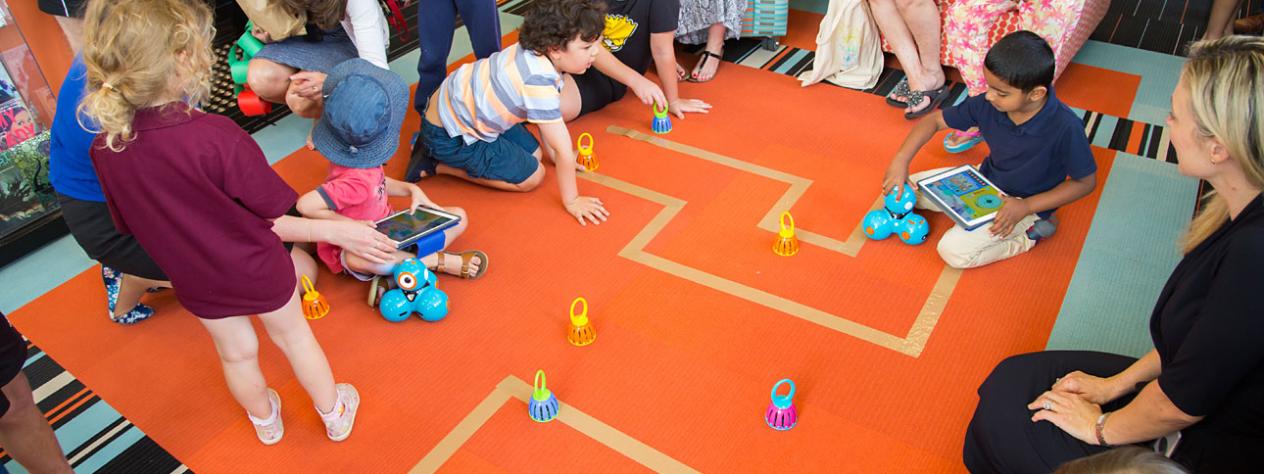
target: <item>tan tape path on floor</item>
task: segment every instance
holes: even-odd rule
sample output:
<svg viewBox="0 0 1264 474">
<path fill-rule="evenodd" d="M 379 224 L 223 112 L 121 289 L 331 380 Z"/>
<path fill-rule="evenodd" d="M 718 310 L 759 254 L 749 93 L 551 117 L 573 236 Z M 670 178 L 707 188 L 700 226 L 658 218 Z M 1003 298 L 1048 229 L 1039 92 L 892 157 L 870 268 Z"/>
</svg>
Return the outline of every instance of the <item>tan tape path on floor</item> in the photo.
<svg viewBox="0 0 1264 474">
<path fill-rule="evenodd" d="M 504 379 L 446 436 L 416 465 L 409 472 L 414 474 L 435 472 L 466 442 L 508 401 L 515 398 L 526 404 L 534 387 L 517 377 L 510 375 Z M 609 425 L 564 402 L 560 402 L 556 421 L 561 422 L 656 472 L 691 473 L 700 472 L 621 432 Z M 525 409 L 522 416 L 528 416 Z"/>
<path fill-rule="evenodd" d="M 767 307 L 913 357 L 920 355 L 961 276 L 960 270 L 945 266 L 907 334 L 896 336 L 824 311 L 645 252 L 644 248 L 674 219 L 687 202 L 678 198 L 605 175 L 581 172 L 580 178 L 662 205 L 663 209 L 619 252 L 620 256 L 678 277 Z M 609 126 L 608 132 L 786 183 L 791 185 L 756 226 L 773 234 L 779 230 L 777 219 L 781 211 L 790 209 L 806 192 L 813 180 L 746 162 L 691 146 L 617 126 Z M 409 472 L 426 473 L 436 471 L 495 414 L 502 405 L 514 397 L 526 404 L 533 387 L 513 375 L 507 377 L 484 399 Z M 657 472 L 698 472 L 692 468 L 621 432 L 572 406 L 561 402 L 558 420 L 635 461 Z M 865 240 L 859 223 L 845 242 L 799 228 L 800 240 L 853 257 L 857 256 Z M 881 206 L 880 199 L 873 207 Z"/>
<path fill-rule="evenodd" d="M 595 173 L 580 173 L 581 178 L 663 205 L 664 209 L 647 224 L 618 254 L 623 257 L 684 279 L 767 307 L 913 357 L 920 355 L 960 278 L 961 272 L 946 265 L 906 335 L 894 335 L 800 303 L 691 267 L 648 253 L 643 250 L 681 210 L 686 201 L 608 176 Z M 609 126 L 607 132 L 645 142 L 680 153 L 789 184 L 790 188 L 778 199 L 757 225 L 760 229 L 773 233 L 778 232 L 778 217 L 782 211 L 791 209 L 812 184 L 812 180 L 750 163 L 699 148 L 618 126 Z M 845 242 L 803 229 L 797 229 L 799 240 L 853 257 L 857 256 L 866 239 L 859 223 Z M 881 204 L 875 201 L 874 208 Z"/>
</svg>

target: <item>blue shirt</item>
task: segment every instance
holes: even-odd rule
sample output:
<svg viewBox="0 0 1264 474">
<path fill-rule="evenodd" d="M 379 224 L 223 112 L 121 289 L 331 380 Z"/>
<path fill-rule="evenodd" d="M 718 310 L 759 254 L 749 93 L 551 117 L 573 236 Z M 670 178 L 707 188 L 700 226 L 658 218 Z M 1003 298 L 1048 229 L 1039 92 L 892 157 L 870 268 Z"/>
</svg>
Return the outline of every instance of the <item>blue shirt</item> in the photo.
<svg viewBox="0 0 1264 474">
<path fill-rule="evenodd" d="M 76 56 L 58 93 L 55 115 L 51 129 L 50 160 L 49 179 L 55 190 L 59 193 L 79 200 L 105 202 L 105 198 L 89 154 L 90 148 L 96 134 L 85 129 L 78 123 L 77 110 L 84 93 L 86 82 L 86 68 L 80 56 Z M 89 126 L 95 126 L 85 118 Z"/>
<path fill-rule="evenodd" d="M 1008 115 L 992 106 L 982 94 L 967 99 L 959 105 L 943 110 L 943 119 L 948 126 L 958 130 L 966 130 L 977 125 L 991 152 L 980 166 L 980 172 L 1008 195 L 1023 198 L 1049 191 L 1067 179 L 1082 179 L 1094 174 L 1097 168 L 1081 119 L 1056 97 L 1051 87 L 1044 105 L 1039 112 L 1023 124 L 1015 125 Z M 1054 210 L 1040 213 L 1041 217 L 1048 217 Z"/>
</svg>

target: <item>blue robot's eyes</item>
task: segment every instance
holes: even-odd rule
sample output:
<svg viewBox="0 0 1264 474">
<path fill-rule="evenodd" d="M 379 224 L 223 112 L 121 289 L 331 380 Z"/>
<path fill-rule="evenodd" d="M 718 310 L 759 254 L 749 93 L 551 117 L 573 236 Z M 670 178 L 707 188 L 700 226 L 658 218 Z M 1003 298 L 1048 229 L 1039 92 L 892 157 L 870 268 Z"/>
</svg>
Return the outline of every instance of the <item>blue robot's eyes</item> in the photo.
<svg viewBox="0 0 1264 474">
<path fill-rule="evenodd" d="M 419 281 L 412 272 L 401 272 L 397 277 L 397 282 L 400 288 L 407 291 L 411 291 L 417 289 Z"/>
</svg>

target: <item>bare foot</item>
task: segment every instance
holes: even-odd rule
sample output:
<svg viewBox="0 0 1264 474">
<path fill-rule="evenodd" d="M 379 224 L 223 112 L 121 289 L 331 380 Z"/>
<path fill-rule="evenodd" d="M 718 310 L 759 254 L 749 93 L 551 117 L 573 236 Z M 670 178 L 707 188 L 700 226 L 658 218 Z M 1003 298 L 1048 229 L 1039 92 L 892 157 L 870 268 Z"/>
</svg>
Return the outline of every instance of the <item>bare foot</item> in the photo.
<svg viewBox="0 0 1264 474">
<path fill-rule="evenodd" d="M 699 61 L 693 71 L 692 76 L 696 81 L 705 82 L 714 78 L 720 65 L 721 60 L 707 55 L 701 55 Z M 723 52 L 722 47 L 714 50 L 708 47 L 706 51 L 719 56 L 723 57 Z"/>
<path fill-rule="evenodd" d="M 313 139 L 313 134 L 316 124 L 314 120 L 312 126 L 312 127 L 306 137 L 305 145 L 308 150 L 315 150 Z"/>
</svg>

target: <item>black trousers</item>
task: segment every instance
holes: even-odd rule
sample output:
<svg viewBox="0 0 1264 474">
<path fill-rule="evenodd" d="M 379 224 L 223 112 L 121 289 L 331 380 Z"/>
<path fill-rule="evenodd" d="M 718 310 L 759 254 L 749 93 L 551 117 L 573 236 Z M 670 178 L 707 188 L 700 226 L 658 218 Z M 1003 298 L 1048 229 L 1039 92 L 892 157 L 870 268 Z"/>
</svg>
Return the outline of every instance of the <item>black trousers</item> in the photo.
<svg viewBox="0 0 1264 474">
<path fill-rule="evenodd" d="M 1034 423 L 1030 419 L 1033 413 L 1026 406 L 1051 387 L 1056 379 L 1077 370 L 1099 377 L 1113 376 L 1129 367 L 1137 359 L 1114 354 L 1083 351 L 1048 351 L 1010 357 L 999 363 L 978 389 L 979 401 L 965 437 L 963 459 L 967 468 L 974 473 L 1049 473 L 1068 461 L 1102 452 L 1108 449 L 1081 442 L 1046 420 Z M 1103 406 L 1104 411 L 1117 410 L 1132 400 L 1130 394 Z"/>
</svg>

